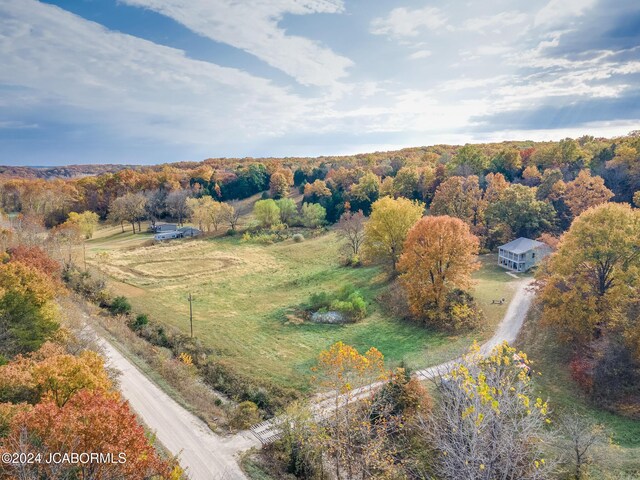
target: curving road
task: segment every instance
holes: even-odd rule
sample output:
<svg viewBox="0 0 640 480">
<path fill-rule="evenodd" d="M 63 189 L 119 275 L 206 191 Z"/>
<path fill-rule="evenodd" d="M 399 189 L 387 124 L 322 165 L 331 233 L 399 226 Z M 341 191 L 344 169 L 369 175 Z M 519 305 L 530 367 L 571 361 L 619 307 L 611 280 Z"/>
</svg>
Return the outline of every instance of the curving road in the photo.
<svg viewBox="0 0 640 480">
<path fill-rule="evenodd" d="M 174 455 L 178 455 L 181 464 L 192 480 L 227 480 L 246 479 L 237 462 L 238 455 L 249 448 L 273 441 L 279 434 L 278 419 L 267 421 L 253 427 L 251 432 L 247 431 L 226 437 L 215 434 L 202 421 L 182 407 L 153 383 L 110 344 L 101 338 L 100 342 L 110 365 L 121 372 L 120 385 L 123 395 L 149 428 L 154 430 L 159 441 Z M 534 294 L 529 287 L 533 280 L 519 280 L 516 292 L 508 307 L 505 315 L 493 337 L 481 346 L 481 353 L 486 354 L 495 346 L 504 341 L 514 342 L 532 302 Z M 418 371 L 413 374 L 423 379 L 432 378 L 448 370 L 458 359 Z M 335 399 L 318 402 L 313 408 L 319 418 L 330 414 L 335 407 Z M 366 397 L 380 384 L 376 383 L 356 390 L 351 394 L 351 398 Z"/>
</svg>

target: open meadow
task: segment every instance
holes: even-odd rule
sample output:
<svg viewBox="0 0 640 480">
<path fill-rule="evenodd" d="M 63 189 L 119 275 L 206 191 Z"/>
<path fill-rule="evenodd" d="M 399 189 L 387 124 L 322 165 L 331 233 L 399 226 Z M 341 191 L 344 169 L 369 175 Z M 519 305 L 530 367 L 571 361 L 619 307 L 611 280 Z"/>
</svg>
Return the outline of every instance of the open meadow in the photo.
<svg viewBox="0 0 640 480">
<path fill-rule="evenodd" d="M 487 324 L 480 330 L 466 335 L 448 336 L 407 321 L 389 317 L 376 300 L 388 284 L 386 275 L 377 267 L 349 268 L 339 265 L 339 239 L 332 231 L 299 243 L 288 240 L 270 245 L 260 245 L 233 237 L 181 240 L 151 245 L 147 234 L 121 233 L 119 228 L 103 228 L 88 244 L 89 262 L 109 277 L 111 291 L 129 298 L 136 313 L 145 313 L 154 319 L 176 327 L 185 333 L 189 333 L 189 292 L 193 295 L 194 335 L 243 375 L 306 391 L 310 385 L 310 370 L 319 352 L 337 341 L 343 341 L 364 351 L 373 345 L 383 352 L 390 366 L 405 361 L 410 367 L 422 367 L 450 359 L 466 350 L 473 341 L 487 338 L 502 317 L 513 291 L 512 278 L 495 265 L 495 256 L 482 256 L 482 269 L 475 274 L 475 294 L 487 317 Z M 300 321 L 295 310 L 314 293 L 335 291 L 349 283 L 362 292 L 368 303 L 369 315 L 359 323 L 344 325 L 321 325 Z M 504 297 L 508 301 L 503 305 L 491 305 L 491 300 Z"/>
</svg>

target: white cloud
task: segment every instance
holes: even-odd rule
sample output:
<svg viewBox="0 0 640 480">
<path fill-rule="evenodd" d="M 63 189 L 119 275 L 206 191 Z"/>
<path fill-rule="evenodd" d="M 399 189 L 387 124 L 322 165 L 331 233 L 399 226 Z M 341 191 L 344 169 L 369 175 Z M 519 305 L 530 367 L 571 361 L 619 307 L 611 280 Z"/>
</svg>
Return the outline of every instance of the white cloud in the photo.
<svg viewBox="0 0 640 480">
<path fill-rule="evenodd" d="M 257 138 L 278 136 L 298 125 L 312 103 L 274 85 L 268 80 L 250 75 L 239 70 L 187 58 L 182 51 L 158 45 L 139 38 L 111 31 L 56 7 L 30 0 L 4 0 L 0 5 L 0 49 L 3 67 L 0 71 L 0 84 L 24 87 L 18 94 L 4 91 L 0 99 L 3 108 L 55 108 L 57 120 L 62 120 L 66 111 L 71 123 L 95 123 L 126 136 L 154 139 L 169 143 L 212 145 L 232 138 L 239 142 Z"/>
<path fill-rule="evenodd" d="M 432 55 L 433 52 L 429 50 L 423 49 L 424 50 L 419 50 L 409 55 L 409 58 L 414 60 L 423 59 L 428 57 Z"/>
<path fill-rule="evenodd" d="M 278 23 L 285 14 L 341 13 L 345 9 L 341 0 L 277 0 L 271 1 L 253 0 L 119 0 L 124 3 L 149 9 L 171 18 L 202 36 L 242 49 L 294 78 L 303 85 L 326 86 L 347 75 L 347 69 L 353 65 L 352 61 L 335 53 L 317 42 L 299 36 L 287 35 L 283 29 L 279 28 Z"/>
<path fill-rule="evenodd" d="M 505 27 L 522 24 L 528 20 L 529 16 L 521 12 L 507 11 L 509 12 L 503 12 L 493 15 L 471 18 L 465 21 L 462 26 L 462 29 L 479 33 L 485 33 L 488 31 L 499 31 Z"/>
<path fill-rule="evenodd" d="M 534 21 L 534 26 L 553 26 L 564 23 L 570 18 L 580 16 L 595 5 L 597 0 L 550 0 L 536 15 Z"/>
<path fill-rule="evenodd" d="M 371 33 L 378 35 L 385 35 L 395 38 L 416 37 L 422 29 L 435 30 L 439 29 L 447 25 L 447 20 L 443 13 L 437 8 L 433 7 L 427 7 L 412 10 L 402 7 L 391 10 L 387 17 L 382 17 L 374 19 L 371 24 L 370 29 Z"/>
</svg>

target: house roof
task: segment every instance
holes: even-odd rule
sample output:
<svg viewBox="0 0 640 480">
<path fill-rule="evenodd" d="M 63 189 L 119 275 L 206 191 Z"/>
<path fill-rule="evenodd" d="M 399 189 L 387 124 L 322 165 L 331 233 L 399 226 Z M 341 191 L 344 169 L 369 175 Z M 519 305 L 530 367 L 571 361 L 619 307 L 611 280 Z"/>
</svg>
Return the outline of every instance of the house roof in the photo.
<svg viewBox="0 0 640 480">
<path fill-rule="evenodd" d="M 499 247 L 501 249 L 507 250 L 513 253 L 519 254 L 524 253 L 533 249 L 541 247 L 547 245 L 541 242 L 523 237 L 521 237 Z"/>
</svg>

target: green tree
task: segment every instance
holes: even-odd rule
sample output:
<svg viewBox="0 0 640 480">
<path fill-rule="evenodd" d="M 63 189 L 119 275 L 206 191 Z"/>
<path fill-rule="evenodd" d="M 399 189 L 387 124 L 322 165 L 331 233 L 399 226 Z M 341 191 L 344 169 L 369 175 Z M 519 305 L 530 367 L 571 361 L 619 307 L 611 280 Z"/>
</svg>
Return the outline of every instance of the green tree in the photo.
<svg viewBox="0 0 640 480">
<path fill-rule="evenodd" d="M 298 213 L 296 202 L 292 199 L 288 198 L 281 198 L 275 201 L 279 209 L 280 219 L 282 223 L 288 225 L 292 225 L 294 222 Z"/>
<path fill-rule="evenodd" d="M 455 156 L 451 160 L 448 165 L 451 171 L 463 176 L 474 174 L 478 175 L 483 173 L 489 167 L 489 159 L 476 145 L 467 144 L 458 150 Z"/>
<path fill-rule="evenodd" d="M 500 199 L 487 207 L 485 215 L 493 225 L 501 223 L 507 225 L 516 236 L 536 238 L 543 232 L 553 229 L 556 221 L 556 212 L 550 204 L 536 199 L 536 189 L 517 184 L 505 189 Z"/>
<path fill-rule="evenodd" d="M 325 223 L 326 215 L 326 209 L 320 205 L 316 203 L 303 203 L 302 208 L 302 222 L 305 227 L 311 228 L 315 228 L 321 226 Z"/>
<path fill-rule="evenodd" d="M 280 223 L 280 210 L 274 199 L 258 200 L 254 206 L 253 213 L 260 226 L 268 228 Z"/>
</svg>

